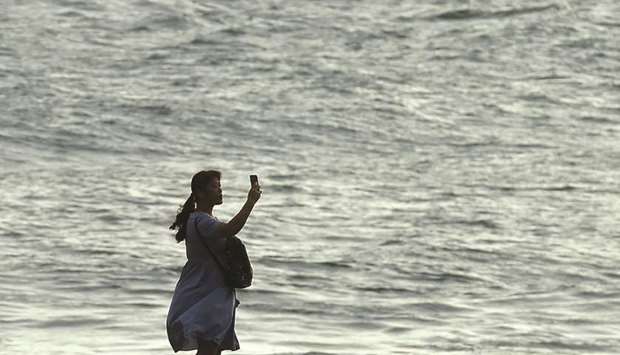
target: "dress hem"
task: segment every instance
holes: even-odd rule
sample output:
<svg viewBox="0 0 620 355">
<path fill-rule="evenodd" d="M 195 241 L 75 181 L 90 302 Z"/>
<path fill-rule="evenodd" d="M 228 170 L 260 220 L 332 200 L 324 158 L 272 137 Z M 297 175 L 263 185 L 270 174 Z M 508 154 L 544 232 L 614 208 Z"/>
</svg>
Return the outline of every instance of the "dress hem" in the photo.
<svg viewBox="0 0 620 355">
<path fill-rule="evenodd" d="M 231 351 L 235 351 L 240 349 L 240 345 L 234 343 L 229 347 L 222 347 L 222 343 L 227 340 L 226 339 L 214 337 L 206 338 L 197 336 L 187 335 L 184 334 L 183 327 L 181 323 L 177 323 L 175 328 L 179 333 L 184 335 L 180 338 L 169 338 L 173 351 L 176 353 L 180 351 L 187 351 L 198 350 L 200 342 L 211 342 L 215 343 L 220 351 L 227 350 Z M 188 342 L 187 340 L 192 338 L 196 338 L 196 347 L 184 347 Z"/>
</svg>

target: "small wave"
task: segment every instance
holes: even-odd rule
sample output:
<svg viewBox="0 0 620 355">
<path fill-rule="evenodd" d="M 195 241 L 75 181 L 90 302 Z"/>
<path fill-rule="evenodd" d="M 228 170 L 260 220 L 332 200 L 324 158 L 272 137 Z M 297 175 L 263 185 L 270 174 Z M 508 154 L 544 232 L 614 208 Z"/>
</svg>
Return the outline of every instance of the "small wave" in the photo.
<svg viewBox="0 0 620 355">
<path fill-rule="evenodd" d="M 88 255 L 109 256 L 115 256 L 121 254 L 117 251 L 98 248 L 89 248 L 85 249 L 77 249 L 76 252 L 77 252 Z M 54 270 L 56 271 L 61 272 L 64 270 L 59 269 Z M 73 270 L 69 270 L 69 272 L 73 272 Z"/>
<path fill-rule="evenodd" d="M 276 185 L 278 184 L 274 184 L 269 186 L 269 188 L 275 192 L 292 193 L 297 192 L 301 192 L 304 190 L 303 189 L 296 185 L 288 184 L 282 184 Z"/>
<path fill-rule="evenodd" d="M 224 46 L 229 45 L 226 40 L 222 40 L 223 36 L 228 36 L 239 37 L 244 35 L 245 31 L 239 28 L 225 28 L 220 30 L 212 32 L 206 33 L 201 33 L 196 35 L 189 43 L 190 45 L 213 46 Z"/>
<path fill-rule="evenodd" d="M 550 74 L 552 75 L 534 76 L 528 77 L 521 80 L 533 80 L 537 81 L 550 80 L 554 80 L 569 79 L 570 77 L 571 76 L 564 75 Z"/>
<path fill-rule="evenodd" d="M 3 236 L 7 238 L 21 238 L 26 237 L 29 235 L 26 233 L 14 230 L 10 230 L 12 229 L 2 227 L 0 230 Z M 2 254 L 5 255 L 7 254 Z"/>
<path fill-rule="evenodd" d="M 352 268 L 353 266 L 348 263 L 339 261 L 310 261 L 294 259 L 282 259 L 277 257 L 269 256 L 265 256 L 259 260 L 267 265 L 272 264 L 291 264 L 298 265 L 302 267 L 316 267 L 320 268 L 324 267 L 333 268 Z"/>
<path fill-rule="evenodd" d="M 415 291 L 410 289 L 405 288 L 387 287 L 356 287 L 353 289 L 360 291 L 364 291 L 376 293 L 382 294 L 380 293 L 415 293 Z"/>
<path fill-rule="evenodd" d="M 597 25 L 608 27 L 620 27 L 620 22 L 593 22 Z"/>
<path fill-rule="evenodd" d="M 493 255 L 497 255 L 497 252 L 492 250 L 486 250 L 478 248 L 470 247 L 460 247 L 459 250 L 468 254 L 478 254 Z"/>
<path fill-rule="evenodd" d="M 245 34 L 246 32 L 240 28 L 229 27 L 219 31 L 220 33 L 227 34 L 233 36 L 240 36 Z"/>
<path fill-rule="evenodd" d="M 584 117 L 579 117 L 579 120 L 586 122 L 589 122 L 603 124 L 618 124 L 619 122 L 615 120 L 608 118 L 602 117 L 586 116 L 582 116 Z"/>
<path fill-rule="evenodd" d="M 609 292 L 595 291 L 585 290 L 575 294 L 575 296 L 580 297 L 578 298 L 599 299 L 616 299 L 620 297 L 620 293 L 616 292 Z"/>
<path fill-rule="evenodd" d="M 381 243 L 380 246 L 395 245 L 400 245 L 404 244 L 404 241 L 402 240 L 398 240 L 394 239 L 392 240 L 388 240 Z"/>
<path fill-rule="evenodd" d="M 471 311 L 471 308 L 452 305 L 446 303 L 436 302 L 422 302 L 418 303 L 414 303 L 410 305 L 422 309 L 437 312 L 449 312 L 453 313 Z"/>
<path fill-rule="evenodd" d="M 165 53 L 152 53 L 145 58 L 148 60 L 158 60 L 165 59 L 169 57 L 169 55 Z"/>
<path fill-rule="evenodd" d="M 542 342 L 529 343 L 528 346 L 549 348 L 554 349 L 565 349 L 585 351 L 602 351 L 600 352 L 615 350 L 611 345 L 607 346 L 599 343 L 577 342 L 557 341 L 540 341 Z"/>
<path fill-rule="evenodd" d="M 312 315 L 323 316 L 329 314 L 329 307 L 322 307 L 314 309 L 307 308 L 301 307 L 292 307 L 280 306 L 267 303 L 256 303 L 248 306 L 250 307 L 258 312 L 265 312 L 270 314 L 279 313 L 277 314 L 287 313 L 301 316 L 304 315 Z"/>
<path fill-rule="evenodd" d="M 392 327 L 390 327 L 384 330 L 384 332 L 390 333 L 393 334 L 399 334 L 406 333 L 412 331 L 412 329 L 411 328 L 396 326 Z"/>
<path fill-rule="evenodd" d="M 481 147 L 496 146 L 498 142 L 493 141 L 488 141 L 484 142 L 474 142 L 454 143 L 450 142 L 445 144 L 452 147 L 473 148 Z"/>
<path fill-rule="evenodd" d="M 129 103 L 125 104 L 118 105 L 118 108 L 126 110 L 130 112 L 138 112 L 140 111 L 149 114 L 154 114 L 158 115 L 165 116 L 172 114 L 173 110 L 172 108 L 166 105 L 159 105 L 155 104 L 151 105 L 133 105 Z M 106 124 L 116 124 L 119 122 L 108 120 L 102 122 Z"/>
<path fill-rule="evenodd" d="M 73 10 L 65 10 L 67 11 L 62 11 L 55 14 L 62 17 L 69 17 L 73 18 L 80 17 L 86 18 L 87 16 L 81 12 Z"/>
<path fill-rule="evenodd" d="M 505 341 L 499 340 L 501 341 L 495 341 L 485 342 L 481 344 L 483 347 L 488 346 L 507 348 L 513 348 L 542 349 L 548 349 L 546 350 L 554 349 L 571 350 L 593 352 L 609 352 L 615 350 L 611 345 L 606 345 L 599 343 L 595 344 L 586 342 L 574 342 L 554 340 L 550 341 L 524 342 Z"/>
<path fill-rule="evenodd" d="M 557 147 L 550 145 L 543 144 L 529 143 L 524 143 L 520 144 L 504 144 L 501 146 L 507 147 L 521 149 L 554 149 Z"/>
<path fill-rule="evenodd" d="M 608 277 L 619 279 L 620 279 L 620 273 L 605 272 L 602 274 Z"/>
<path fill-rule="evenodd" d="M 299 176 L 295 174 L 273 174 L 268 176 L 270 180 L 280 181 L 284 181 L 293 180 L 299 178 Z"/>
<path fill-rule="evenodd" d="M 211 38 L 204 37 L 204 36 L 199 35 L 195 37 L 188 43 L 191 45 L 207 45 L 205 46 L 212 45 L 218 45 L 222 44 L 222 42 Z"/>
<path fill-rule="evenodd" d="M 172 292 L 170 289 L 166 288 L 139 288 L 123 287 L 127 292 L 131 294 L 142 295 L 168 295 Z"/>
<path fill-rule="evenodd" d="M 495 11 L 487 11 L 467 9 L 449 11 L 432 16 L 428 19 L 435 20 L 458 20 L 481 19 L 503 18 L 540 12 L 543 12 L 552 9 L 559 9 L 559 5 L 551 4 L 545 6 L 533 7 Z"/>
<path fill-rule="evenodd" d="M 169 106 L 165 105 L 149 105 L 140 107 L 143 110 L 160 115 L 169 115 L 174 111 Z"/>
<path fill-rule="evenodd" d="M 569 185 L 565 185 L 563 186 L 542 188 L 542 190 L 547 191 L 573 191 L 577 189 L 576 187 Z"/>
<path fill-rule="evenodd" d="M 478 282 L 487 282 L 487 280 L 474 276 L 469 275 L 452 273 L 446 272 L 437 273 L 421 272 L 417 272 L 414 276 L 424 280 L 441 282 L 450 281 L 454 281 L 463 283 Z"/>
<path fill-rule="evenodd" d="M 289 294 L 292 292 L 288 292 L 283 289 L 277 288 L 279 289 L 256 289 L 250 288 L 246 290 L 248 291 L 243 291 L 249 293 L 253 295 L 264 295 L 272 297 L 272 296 L 277 295 Z"/>
<path fill-rule="evenodd" d="M 185 28 L 189 25 L 189 21 L 185 16 L 173 14 L 164 13 L 160 15 L 151 16 L 138 20 L 138 23 L 128 29 L 129 32 L 156 31 L 169 28 L 172 29 L 181 29 Z"/>
<path fill-rule="evenodd" d="M 539 187 L 530 187 L 508 186 L 486 186 L 490 189 L 503 191 L 507 192 L 512 191 L 573 191 L 578 189 L 577 187 L 570 185 L 560 185 L 562 186 Z"/>
<path fill-rule="evenodd" d="M 68 327 L 73 328 L 86 326 L 91 325 L 99 325 L 107 320 L 106 319 L 98 318 L 73 317 L 62 319 L 56 319 L 40 322 L 34 326 L 44 329 L 56 328 L 61 327 Z"/>
<path fill-rule="evenodd" d="M 549 103 L 560 104 L 562 103 L 548 95 L 540 93 L 531 93 L 533 94 L 517 95 L 518 99 L 530 102 L 542 102 Z"/>
<path fill-rule="evenodd" d="M 459 224 L 473 226 L 479 226 L 484 227 L 490 229 L 498 229 L 500 228 L 498 224 L 490 220 L 481 219 L 479 220 L 459 220 L 451 222 L 453 224 Z"/>
<path fill-rule="evenodd" d="M 128 302 L 124 303 L 120 303 L 119 306 L 126 306 L 132 309 L 135 308 L 150 309 L 157 308 L 161 307 L 161 305 L 157 303 L 139 302 Z"/>
<path fill-rule="evenodd" d="M 128 32 L 147 32 L 152 30 L 146 25 L 139 25 L 131 28 L 129 28 Z"/>
<path fill-rule="evenodd" d="M 330 267 L 335 268 L 352 268 L 352 266 L 350 264 L 341 262 L 334 262 L 326 261 L 324 262 L 316 262 L 315 264 L 317 265 Z"/>
</svg>

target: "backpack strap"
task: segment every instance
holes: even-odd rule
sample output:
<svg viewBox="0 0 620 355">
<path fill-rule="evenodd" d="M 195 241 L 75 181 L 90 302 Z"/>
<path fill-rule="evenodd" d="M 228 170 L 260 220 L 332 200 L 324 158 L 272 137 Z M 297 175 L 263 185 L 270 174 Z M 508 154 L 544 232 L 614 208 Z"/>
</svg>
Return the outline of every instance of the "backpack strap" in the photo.
<svg viewBox="0 0 620 355">
<path fill-rule="evenodd" d="M 206 240 L 204 240 L 202 235 L 199 230 L 198 225 L 198 218 L 194 217 L 194 226 L 199 238 L 198 238 L 201 242 L 206 248 L 215 260 L 216 262 L 225 274 L 226 274 L 227 270 L 227 268 L 223 266 L 219 259 L 211 249 L 208 244 Z"/>
</svg>

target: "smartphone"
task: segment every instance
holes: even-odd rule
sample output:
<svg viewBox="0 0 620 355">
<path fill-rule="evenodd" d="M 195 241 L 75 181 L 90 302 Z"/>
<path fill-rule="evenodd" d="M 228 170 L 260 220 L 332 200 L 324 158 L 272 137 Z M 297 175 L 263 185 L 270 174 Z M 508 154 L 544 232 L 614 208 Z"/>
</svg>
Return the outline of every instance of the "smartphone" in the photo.
<svg viewBox="0 0 620 355">
<path fill-rule="evenodd" d="M 258 183 L 258 179 L 257 175 L 250 175 L 250 181 L 252 186 L 257 185 Z"/>
</svg>

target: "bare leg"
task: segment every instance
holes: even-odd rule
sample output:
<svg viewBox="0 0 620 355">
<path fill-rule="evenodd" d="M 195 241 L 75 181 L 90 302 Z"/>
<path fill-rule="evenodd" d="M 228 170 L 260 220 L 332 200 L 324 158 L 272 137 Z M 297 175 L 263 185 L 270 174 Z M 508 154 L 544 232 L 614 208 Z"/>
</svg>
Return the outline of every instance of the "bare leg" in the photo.
<svg viewBox="0 0 620 355">
<path fill-rule="evenodd" d="M 195 355 L 220 355 L 221 351 L 216 343 L 209 341 L 203 341 L 199 339 L 198 351 Z"/>
</svg>

